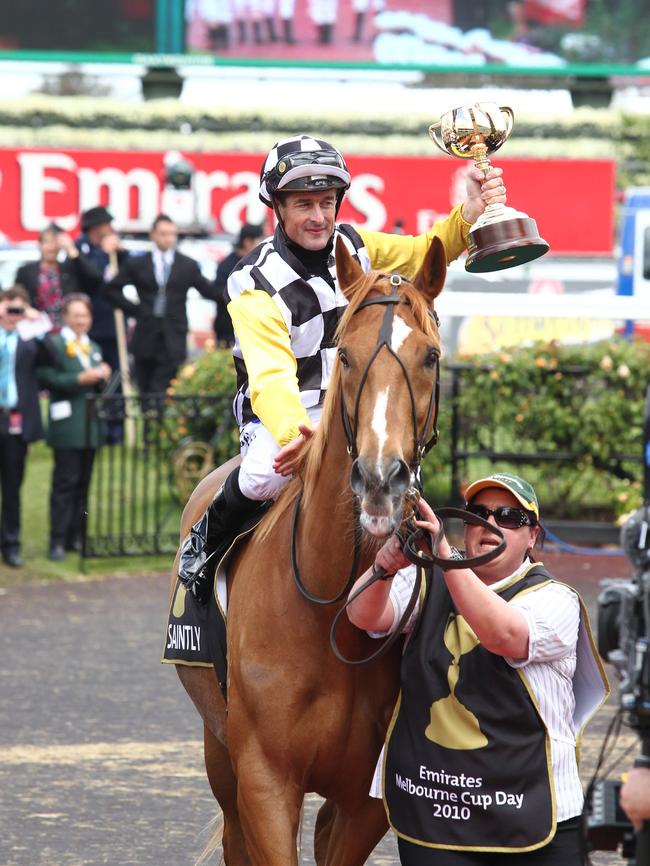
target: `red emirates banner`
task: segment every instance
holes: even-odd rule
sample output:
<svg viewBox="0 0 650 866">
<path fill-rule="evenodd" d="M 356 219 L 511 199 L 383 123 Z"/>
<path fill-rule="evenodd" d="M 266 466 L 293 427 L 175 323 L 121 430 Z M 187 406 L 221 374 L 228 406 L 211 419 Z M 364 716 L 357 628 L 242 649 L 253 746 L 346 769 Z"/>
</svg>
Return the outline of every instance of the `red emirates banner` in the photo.
<svg viewBox="0 0 650 866">
<path fill-rule="evenodd" d="M 236 235 L 243 222 L 263 222 L 270 213 L 258 199 L 259 173 L 265 154 L 219 153 L 184 153 L 194 169 L 191 191 L 175 191 L 165 184 L 165 161 L 170 153 L 146 151 L 0 149 L 0 233 L 10 243 L 32 240 L 52 221 L 75 235 L 79 230 L 79 213 L 99 204 L 107 205 L 113 215 L 115 228 L 123 232 L 147 232 L 159 211 L 168 213 L 181 227 L 200 224 L 207 232 Z M 503 168 L 509 204 L 535 218 L 541 235 L 556 254 L 612 254 L 614 231 L 615 164 L 612 160 L 509 159 L 499 156 L 493 161 Z M 391 232 L 399 224 L 406 234 L 421 234 L 465 197 L 465 181 L 470 162 L 450 157 L 351 156 L 347 157 L 353 180 L 339 217 L 366 229 Z"/>
<path fill-rule="evenodd" d="M 584 23 L 586 4 L 586 0 L 524 0 L 524 12 L 526 17 L 532 20 L 548 24 L 557 23 L 567 23 L 578 26 Z"/>
</svg>

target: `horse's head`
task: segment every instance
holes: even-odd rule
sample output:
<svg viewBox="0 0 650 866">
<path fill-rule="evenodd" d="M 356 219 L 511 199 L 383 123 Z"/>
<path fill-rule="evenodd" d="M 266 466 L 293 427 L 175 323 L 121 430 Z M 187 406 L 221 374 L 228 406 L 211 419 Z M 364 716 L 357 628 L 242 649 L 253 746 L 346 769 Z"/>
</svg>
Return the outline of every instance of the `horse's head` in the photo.
<svg viewBox="0 0 650 866">
<path fill-rule="evenodd" d="M 375 273 L 365 274 L 340 240 L 336 244 L 336 262 L 339 284 L 350 302 L 339 327 L 339 353 L 342 413 L 352 460 L 351 485 L 360 502 L 362 527 L 373 536 L 382 537 L 391 534 L 402 522 L 406 497 L 414 486 L 414 475 L 427 444 L 434 433 L 437 412 L 440 346 L 437 320 L 433 312 L 433 301 L 443 288 L 446 271 L 446 259 L 442 243 L 434 237 L 421 268 L 411 283 L 398 276 Z"/>
</svg>

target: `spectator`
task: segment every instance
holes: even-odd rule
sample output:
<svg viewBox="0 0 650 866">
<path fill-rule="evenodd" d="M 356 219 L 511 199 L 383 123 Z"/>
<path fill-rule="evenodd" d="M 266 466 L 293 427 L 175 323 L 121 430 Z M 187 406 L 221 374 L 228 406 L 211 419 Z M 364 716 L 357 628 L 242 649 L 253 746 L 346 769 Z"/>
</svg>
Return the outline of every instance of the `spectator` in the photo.
<svg viewBox="0 0 650 866">
<path fill-rule="evenodd" d="M 114 305 L 137 320 L 131 343 L 135 364 L 135 379 L 141 394 L 161 393 L 165 391 L 185 357 L 188 326 L 186 311 L 187 292 L 194 286 L 205 298 L 216 300 L 216 288 L 202 274 L 196 261 L 176 250 L 178 230 L 171 218 L 161 213 L 155 220 L 150 234 L 154 250 L 143 255 L 129 257 L 106 288 L 106 295 Z M 138 292 L 139 304 L 124 297 L 123 289 L 127 285 L 133 285 Z"/>
<path fill-rule="evenodd" d="M 105 288 L 106 282 L 112 278 L 128 257 L 128 252 L 123 249 L 120 239 L 112 227 L 113 216 L 104 206 L 98 206 L 85 211 L 81 217 L 81 225 L 82 233 L 76 243 L 78 250 L 85 259 L 88 266 L 79 282 L 79 289 L 90 296 L 92 304 L 93 324 L 89 337 L 100 345 L 103 360 L 114 370 L 119 369 L 119 363 L 114 311 L 113 306 L 106 297 Z"/>
<path fill-rule="evenodd" d="M 16 273 L 15 284 L 24 288 L 28 293 L 32 307 L 47 314 L 52 323 L 54 333 L 61 328 L 61 305 L 64 296 L 78 290 L 79 279 L 93 279 L 94 271 L 87 261 L 81 256 L 71 237 L 55 224 L 51 224 L 40 233 L 38 242 L 40 253 L 40 259 L 21 266 Z"/>
<path fill-rule="evenodd" d="M 54 453 L 54 464 L 50 500 L 50 532 L 49 559 L 55 561 L 64 560 L 66 550 L 81 550 L 83 516 L 95 453 L 101 443 L 103 432 L 97 420 L 93 419 L 87 431 L 85 394 L 101 390 L 111 373 L 111 369 L 102 359 L 100 347 L 89 339 L 88 332 L 92 324 L 92 306 L 89 296 L 74 292 L 64 299 L 62 310 L 63 324 L 60 334 L 50 337 L 54 366 L 41 368 L 38 372 L 39 383 L 50 391 L 47 440 Z"/>
<path fill-rule="evenodd" d="M 23 565 L 20 553 L 20 495 L 29 443 L 43 438 L 36 368 L 52 362 L 47 347 L 42 338 L 23 339 L 19 332 L 19 324 L 26 319 L 37 319 L 39 314 L 29 304 L 29 296 L 21 286 L 5 290 L 0 296 L 0 481 L 2 493 L 2 506 L 0 518 L 0 547 L 3 561 L 14 568 Z"/>
<path fill-rule="evenodd" d="M 61 325 L 61 307 L 64 297 L 69 293 L 78 291 L 79 275 L 92 278 L 92 268 L 89 272 L 86 260 L 81 256 L 71 237 L 56 225 L 52 224 L 42 231 L 39 237 L 40 260 L 21 265 L 16 275 L 15 282 L 17 286 L 21 286 L 28 292 L 31 306 L 38 310 L 47 314 L 52 323 L 54 333 L 59 332 Z M 60 262 L 61 253 L 66 255 Z"/>
<path fill-rule="evenodd" d="M 234 332 L 231 319 L 227 309 L 229 299 L 226 293 L 227 279 L 238 262 L 253 249 L 264 236 L 264 226 L 257 224 L 247 223 L 242 226 L 237 240 L 231 252 L 219 263 L 214 284 L 217 290 L 216 305 L 216 312 L 214 327 L 217 342 L 229 346 L 234 345 Z"/>
<path fill-rule="evenodd" d="M 106 284 L 116 273 L 128 257 L 128 252 L 123 249 L 120 239 L 112 227 L 113 216 L 104 206 L 96 206 L 84 212 L 81 217 L 82 234 L 77 240 L 76 244 L 88 267 L 84 269 L 84 276 L 79 281 L 79 288 L 91 297 L 93 325 L 89 337 L 99 345 L 103 360 L 115 371 L 120 370 L 114 307 L 107 298 L 105 290 Z M 107 441 L 110 445 L 122 441 L 123 425 L 120 419 L 109 420 L 107 431 Z M 116 390 L 121 393 L 121 384 Z"/>
</svg>

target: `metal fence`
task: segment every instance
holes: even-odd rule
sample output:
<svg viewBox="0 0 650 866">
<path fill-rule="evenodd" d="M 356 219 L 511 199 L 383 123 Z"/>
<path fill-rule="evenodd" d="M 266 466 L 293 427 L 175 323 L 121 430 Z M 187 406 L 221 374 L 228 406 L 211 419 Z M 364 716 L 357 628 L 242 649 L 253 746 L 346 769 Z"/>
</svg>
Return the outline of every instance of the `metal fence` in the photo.
<svg viewBox="0 0 650 866">
<path fill-rule="evenodd" d="M 203 395 L 187 396 L 149 395 L 134 398 L 115 394 L 87 397 L 88 430 L 96 420 L 110 429 L 121 428 L 118 444 L 101 446 L 96 454 L 87 503 L 83 557 L 174 554 L 178 544 L 180 516 L 185 503 L 199 480 L 212 468 L 238 453 L 238 433 L 232 416 L 230 395 Z M 566 475 L 569 468 L 575 474 L 576 463 L 584 456 L 580 451 L 568 449 L 539 450 L 533 440 L 508 440 L 483 404 L 479 409 L 462 396 L 477 368 L 471 364 L 449 363 L 443 368 L 441 410 L 441 456 L 449 484 L 446 502 L 458 505 L 463 481 L 487 467 L 510 465 L 515 471 L 546 467 L 546 477 Z M 605 473 L 637 472 L 640 465 L 640 453 L 611 453 L 608 464 L 599 468 Z M 585 369 L 562 369 L 562 374 L 572 379 L 569 399 L 575 401 L 576 413 L 585 396 Z M 551 497 L 542 489 L 547 506 Z"/>
<path fill-rule="evenodd" d="M 180 517 L 186 501 L 198 481 L 212 468 L 238 452 L 238 437 L 229 396 L 200 395 L 179 397 L 162 394 L 127 397 L 121 394 L 89 396 L 86 403 L 87 431 L 98 423 L 109 433 L 115 444 L 103 444 L 96 452 L 87 501 L 82 557 L 98 557 L 173 554 L 178 546 Z"/>
</svg>

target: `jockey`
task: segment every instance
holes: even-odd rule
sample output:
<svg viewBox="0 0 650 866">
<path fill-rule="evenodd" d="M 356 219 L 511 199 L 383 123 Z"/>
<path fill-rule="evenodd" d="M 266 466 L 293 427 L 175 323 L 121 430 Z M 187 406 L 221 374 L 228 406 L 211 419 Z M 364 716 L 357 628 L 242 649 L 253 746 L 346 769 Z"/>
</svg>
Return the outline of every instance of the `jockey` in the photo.
<svg viewBox="0 0 650 866">
<path fill-rule="evenodd" d="M 290 479 L 302 448 L 319 419 L 335 356 L 334 332 L 348 302 L 338 286 L 334 256 L 335 241 L 340 237 L 364 271 L 398 272 L 412 278 L 419 269 L 433 236 L 441 238 L 449 263 L 466 250 L 468 231 L 489 203 L 506 202 L 501 169 L 493 167 L 485 177 L 478 169 L 469 170 L 465 201 L 419 237 L 388 234 L 336 223 L 336 216 L 352 180 L 342 154 L 328 142 L 300 134 L 273 145 L 261 170 L 259 197 L 274 212 L 277 222 L 275 232 L 240 261 L 228 279 L 229 310 L 237 340 L 233 350 L 239 386 L 233 407 L 240 429 L 242 463 L 225 481 L 206 512 L 181 545 L 179 579 L 202 602 L 209 597 L 218 552 L 262 501 L 275 500 Z"/>
</svg>

